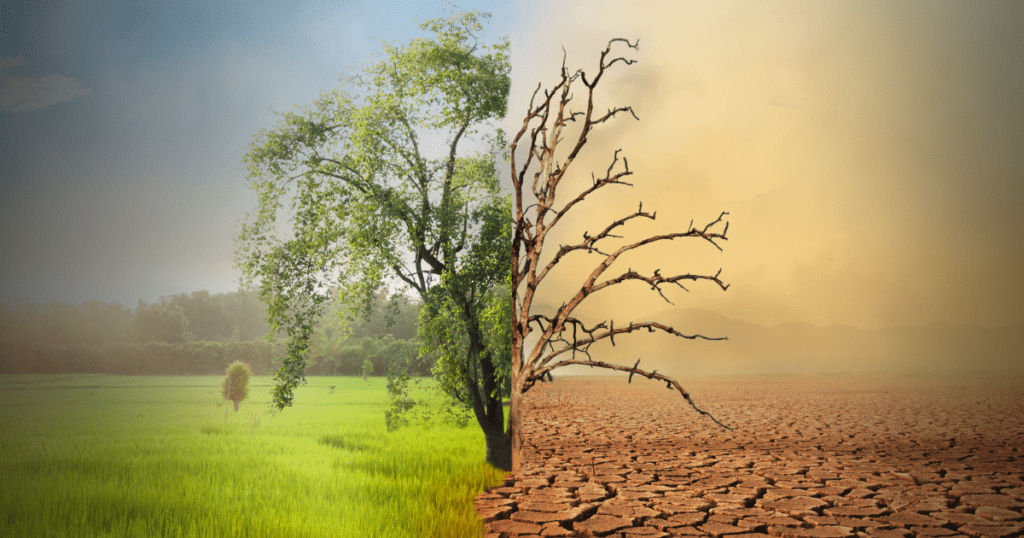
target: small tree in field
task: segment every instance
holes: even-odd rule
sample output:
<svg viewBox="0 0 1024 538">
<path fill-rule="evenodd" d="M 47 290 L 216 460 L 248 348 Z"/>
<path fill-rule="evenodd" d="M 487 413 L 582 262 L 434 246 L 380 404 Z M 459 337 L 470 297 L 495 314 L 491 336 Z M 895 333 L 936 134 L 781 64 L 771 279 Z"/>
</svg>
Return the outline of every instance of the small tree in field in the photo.
<svg viewBox="0 0 1024 538">
<path fill-rule="evenodd" d="M 248 394 L 248 383 L 251 373 L 249 365 L 240 361 L 235 361 L 228 366 L 224 380 L 222 382 L 222 397 L 233 402 L 235 411 L 238 411 L 240 402 L 246 398 Z"/>
<path fill-rule="evenodd" d="M 362 366 L 362 370 L 361 371 L 365 382 L 369 375 L 373 374 L 374 368 L 372 362 L 368 359 L 364 359 Z"/>
<path fill-rule="evenodd" d="M 721 233 L 710 231 L 727 213 L 702 228 L 691 227 L 685 231 L 653 236 L 613 250 L 598 243 L 609 237 L 622 237 L 611 233 L 631 219 L 655 219 L 655 214 L 642 211 L 642 203 L 636 212 L 613 221 L 595 235 L 584 232 L 580 243 L 560 246 L 546 266 L 540 260 L 548 233 L 591 193 L 611 185 L 631 185 L 620 179 L 631 174 L 626 159 L 622 158 L 622 169 L 613 173 L 619 161 L 619 151 L 615 152 L 605 178 L 592 177 L 592 185 L 555 207 L 556 191 L 568 168 L 585 145 L 592 130 L 620 113 L 628 112 L 636 118 L 631 107 L 616 107 L 602 115 L 594 113 L 593 93 L 606 69 L 619 61 L 627 65 L 636 62 L 621 57 L 605 60 L 614 42 L 623 42 L 633 50 L 638 47 L 624 39 L 613 39 L 601 54 L 598 72 L 590 81 L 581 70 L 570 76 L 563 62 L 560 82 L 550 91 L 544 91 L 543 101 L 535 106 L 536 90 L 521 129 L 513 140 L 511 151 L 512 178 L 515 190 L 515 230 L 513 238 L 511 286 L 513 307 L 511 393 L 509 424 L 513 471 L 519 469 L 523 444 L 522 423 L 522 396 L 538 381 L 551 378 L 551 370 L 574 364 L 630 372 L 629 382 L 634 374 L 664 382 L 669 389 L 675 389 L 700 413 L 711 416 L 695 406 L 688 392 L 675 380 L 663 374 L 639 369 L 639 359 L 631 366 L 592 360 L 587 349 L 596 341 L 608 338 L 614 346 L 614 336 L 644 330 L 648 332 L 660 331 L 687 339 L 721 340 L 726 339 L 684 334 L 672 327 L 656 322 L 633 322 L 616 328 L 614 319 L 588 327 L 571 314 L 589 296 L 600 290 L 632 280 L 643 282 L 669 302 L 662 289 L 665 284 L 683 287 L 680 281 L 708 280 L 725 290 L 729 287 L 715 275 L 680 274 L 672 276 L 662 275 L 659 268 L 649 275 L 642 275 L 631 268 L 603 281 L 598 280 L 620 255 L 654 242 L 686 238 L 702 239 L 719 248 L 716 240 L 726 240 L 727 221 Z M 536 289 L 553 268 L 576 250 L 602 257 L 593 270 L 552 316 L 532 314 L 531 309 Z M 581 128 L 562 163 L 556 161 L 555 154 L 568 121 Z M 572 98 L 570 87 L 579 80 L 585 86 L 586 112 L 566 110 Z M 533 171 L 532 190 L 536 203 L 524 205 L 523 190 L 529 170 Z M 528 147 L 525 162 L 517 166 L 516 149 L 524 141 Z M 535 330 L 540 332 L 538 341 L 527 349 L 524 339 Z M 580 219 L 586 215 L 577 214 L 571 218 Z"/>
</svg>

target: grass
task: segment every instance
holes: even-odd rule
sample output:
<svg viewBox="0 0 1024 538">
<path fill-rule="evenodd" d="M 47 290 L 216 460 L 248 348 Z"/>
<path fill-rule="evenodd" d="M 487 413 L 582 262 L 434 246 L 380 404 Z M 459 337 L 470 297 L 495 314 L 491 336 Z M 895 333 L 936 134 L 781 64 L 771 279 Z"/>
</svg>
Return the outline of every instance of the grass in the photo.
<svg viewBox="0 0 1024 538">
<path fill-rule="evenodd" d="M 473 419 L 465 429 L 439 422 L 409 426 L 390 433 L 384 427 L 384 410 L 390 405 L 383 378 L 317 377 L 296 391 L 295 406 L 275 415 L 269 407 L 271 378 L 252 377 L 249 395 L 237 413 L 219 397 L 219 376 L 4 375 L 0 377 L 0 501 L 0 537 L 214 537 L 237 538 L 483 536 L 483 527 L 471 503 L 476 492 L 501 482 L 505 474 L 484 462 L 485 439 Z"/>
</svg>

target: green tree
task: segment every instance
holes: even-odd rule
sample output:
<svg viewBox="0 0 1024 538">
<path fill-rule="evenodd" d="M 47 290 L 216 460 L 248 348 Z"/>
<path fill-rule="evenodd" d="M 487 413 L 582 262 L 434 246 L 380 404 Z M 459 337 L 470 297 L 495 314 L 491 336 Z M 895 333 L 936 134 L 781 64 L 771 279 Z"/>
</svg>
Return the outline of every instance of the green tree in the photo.
<svg viewBox="0 0 1024 538">
<path fill-rule="evenodd" d="M 219 294 L 212 297 L 223 311 L 227 321 L 224 335 L 226 340 L 243 341 L 250 341 L 257 340 L 268 334 L 269 326 L 266 320 L 267 316 L 266 306 L 255 291 L 248 290 L 224 294 Z"/>
<path fill-rule="evenodd" d="M 180 307 L 183 313 L 188 320 L 189 331 L 192 335 L 192 341 L 218 341 L 225 340 L 232 332 L 221 303 L 213 298 L 207 290 L 191 292 L 191 296 L 183 293 L 165 299 L 172 305 Z"/>
<path fill-rule="evenodd" d="M 364 359 L 361 372 L 365 382 L 370 374 L 371 376 L 374 371 L 374 367 L 372 362 L 368 359 Z"/>
<path fill-rule="evenodd" d="M 108 304 L 98 301 L 94 301 L 83 304 L 82 311 L 86 319 L 87 331 L 94 341 L 84 343 L 95 343 L 108 345 L 118 342 L 127 342 L 130 337 L 132 321 L 131 312 L 118 303 Z"/>
<path fill-rule="evenodd" d="M 403 47 L 386 45 L 387 58 L 348 78 L 341 88 L 326 93 L 302 114 L 288 113 L 273 131 L 261 130 L 246 156 L 251 186 L 258 195 L 258 207 L 243 225 L 236 254 L 247 284 L 257 285 L 262 299 L 267 303 L 272 334 L 281 329 L 288 337 L 287 352 L 275 377 L 274 404 L 281 409 L 292 404 L 294 388 L 303 382 L 314 324 L 330 300 L 329 290 L 336 285 L 349 314 L 368 318 L 374 294 L 385 287 L 415 294 L 430 311 L 458 322 L 460 334 L 433 339 L 433 345 L 460 346 L 441 381 L 455 401 L 472 409 L 487 441 L 487 461 L 505 470 L 511 467 L 509 436 L 504 428 L 502 400 L 509 353 L 495 355 L 486 335 L 503 330 L 486 327 L 494 289 L 508 281 L 511 238 L 511 197 L 501 191 L 494 162 L 506 157 L 507 143 L 496 122 L 506 113 L 510 68 L 507 39 L 490 47 L 477 43 L 486 15 L 475 11 L 425 22 L 420 27 L 437 35 L 435 39 L 417 39 Z M 475 139 L 490 144 L 490 152 L 467 154 L 460 144 L 473 139 L 483 128 L 488 132 Z M 388 383 L 397 406 L 407 408 L 400 378 Z M 290 232 L 278 224 L 279 214 L 291 215 Z M 436 156 L 426 152 L 443 140 L 445 149 Z M 405 367 L 391 370 L 398 377 L 409 374 Z M 508 318 L 496 320 L 507 331 Z"/>
<path fill-rule="evenodd" d="M 240 402 L 248 396 L 248 383 L 251 373 L 249 365 L 240 361 L 234 361 L 228 367 L 226 371 L 225 377 L 222 382 L 222 395 L 225 399 L 233 402 L 235 411 L 238 411 Z"/>
<path fill-rule="evenodd" d="M 135 342 L 143 343 L 152 342 L 162 342 L 174 344 L 188 342 L 191 338 L 188 320 L 180 306 L 164 300 L 156 304 L 148 305 L 140 299 L 134 315 L 134 325 L 133 338 Z"/>
</svg>

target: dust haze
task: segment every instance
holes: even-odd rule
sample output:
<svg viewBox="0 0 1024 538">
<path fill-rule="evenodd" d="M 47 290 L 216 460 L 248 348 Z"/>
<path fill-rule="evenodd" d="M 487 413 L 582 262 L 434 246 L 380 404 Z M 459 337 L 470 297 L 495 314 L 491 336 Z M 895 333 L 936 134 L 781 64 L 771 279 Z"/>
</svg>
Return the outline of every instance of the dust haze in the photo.
<svg viewBox="0 0 1024 538">
<path fill-rule="evenodd" d="M 812 4 L 604 4 L 564 6 L 538 17 L 537 38 L 517 43 L 516 58 L 537 58 L 532 62 L 516 64 L 509 116 L 519 121 L 537 81 L 552 86 L 565 45 L 568 67 L 593 71 L 609 37 L 640 37 L 639 53 L 618 45 L 614 50 L 640 62 L 632 67 L 614 66 L 597 97 L 595 110 L 631 104 L 641 120 L 624 117 L 593 132 L 573 175 L 577 187 L 606 170 L 616 148 L 629 159 L 634 188 L 611 186 L 589 200 L 587 218 L 578 218 L 553 241 L 567 242 L 636 210 L 638 201 L 659 212 L 657 222 L 629 227 L 627 239 L 709 222 L 729 210 L 730 236 L 722 254 L 706 243 L 669 243 L 617 264 L 645 270 L 722 271 L 730 291 L 696 289 L 672 295 L 688 308 L 712 308 L 725 315 L 769 326 L 794 320 L 820 325 L 847 324 L 865 329 L 946 321 L 998 327 L 1022 321 L 1022 248 L 1019 238 L 1024 229 L 1022 161 L 1024 118 L 1020 4 L 955 5 L 943 3 L 840 6 Z M 668 307 L 656 294 L 622 305 L 620 298 L 602 294 L 593 297 L 590 312 L 647 313 Z M 559 304 L 559 290 L 573 288 L 579 272 L 596 264 L 596 256 L 563 271 L 544 296 Z M 579 84 L 575 104 L 584 106 L 585 89 Z M 578 22 L 553 33 L 550 25 Z M 562 192 L 579 192 L 567 183 Z"/>
<path fill-rule="evenodd" d="M 537 82 L 554 86 L 565 47 L 567 68 L 596 73 L 598 57 L 613 36 L 640 40 L 638 52 L 616 43 L 612 52 L 639 61 L 633 66 L 614 65 L 595 96 L 595 112 L 631 105 L 641 121 L 626 115 L 593 131 L 561 190 L 560 203 L 573 199 L 594 173 L 603 177 L 616 148 L 628 159 L 633 187 L 609 186 L 590 198 L 548 244 L 574 244 L 638 208 L 657 212 L 656 222 L 626 226 L 623 240 L 607 240 L 604 251 L 653 235 L 704 226 L 728 210 L 729 236 L 721 253 L 701 239 L 667 242 L 621 257 L 598 282 L 634 268 L 644 274 L 714 274 L 720 267 L 728 292 L 703 282 L 665 291 L 673 306 L 638 282 L 622 284 L 591 295 L 576 313 L 593 321 L 676 320 L 678 331 L 730 337 L 730 342 L 695 342 L 648 334 L 617 337 L 618 347 L 602 346 L 603 359 L 630 364 L 641 355 L 647 367 L 667 367 L 670 358 L 681 362 L 676 371 L 849 370 L 1020 371 L 1024 337 L 1024 248 L 1024 171 L 1024 73 L 1021 42 L 1024 7 L 1017 3 L 956 4 L 935 2 L 894 4 L 598 2 L 540 6 L 531 38 L 515 42 L 509 130 L 515 133 Z M 556 306 L 569 299 L 601 257 L 576 253 L 538 289 L 538 302 Z M 586 88 L 576 84 L 574 109 L 586 107 Z"/>
</svg>

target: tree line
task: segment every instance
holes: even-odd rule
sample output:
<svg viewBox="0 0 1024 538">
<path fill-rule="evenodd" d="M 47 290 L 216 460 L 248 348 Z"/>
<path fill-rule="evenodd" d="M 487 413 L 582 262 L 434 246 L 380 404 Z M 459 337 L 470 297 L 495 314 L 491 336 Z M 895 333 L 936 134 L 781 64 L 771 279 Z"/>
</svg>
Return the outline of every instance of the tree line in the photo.
<svg viewBox="0 0 1024 538">
<path fill-rule="evenodd" d="M 78 305 L 67 303 L 36 304 L 23 297 L 0 302 L 0 373 L 97 373 L 139 375 L 220 375 L 226 366 L 236 360 L 250 364 L 255 375 L 267 375 L 274 370 L 284 348 L 263 338 L 270 332 L 265 304 L 251 290 L 215 295 L 205 290 L 165 297 L 150 305 L 140 300 L 134 312 L 120 304 L 96 301 Z M 401 300 L 389 327 L 383 310 L 384 296 L 374 298 L 374 315 L 369 319 L 347 320 L 339 307 L 331 306 L 315 328 L 310 354 L 310 375 L 362 375 L 364 360 L 371 361 L 373 375 L 385 374 L 392 363 L 409 364 L 416 375 L 429 375 L 431 362 L 417 360 L 418 346 L 415 342 L 419 304 Z"/>
</svg>

